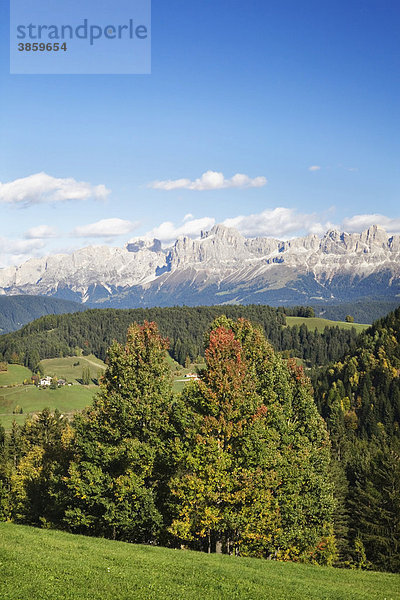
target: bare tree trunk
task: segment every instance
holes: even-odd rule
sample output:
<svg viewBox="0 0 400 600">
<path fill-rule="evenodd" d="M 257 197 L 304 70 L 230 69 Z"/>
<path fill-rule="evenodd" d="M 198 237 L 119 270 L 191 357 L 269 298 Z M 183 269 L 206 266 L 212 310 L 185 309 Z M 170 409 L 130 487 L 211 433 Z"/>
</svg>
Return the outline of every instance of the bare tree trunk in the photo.
<svg viewBox="0 0 400 600">
<path fill-rule="evenodd" d="M 216 553 L 218 554 L 222 554 L 222 542 L 221 540 L 217 540 L 216 543 Z"/>
</svg>

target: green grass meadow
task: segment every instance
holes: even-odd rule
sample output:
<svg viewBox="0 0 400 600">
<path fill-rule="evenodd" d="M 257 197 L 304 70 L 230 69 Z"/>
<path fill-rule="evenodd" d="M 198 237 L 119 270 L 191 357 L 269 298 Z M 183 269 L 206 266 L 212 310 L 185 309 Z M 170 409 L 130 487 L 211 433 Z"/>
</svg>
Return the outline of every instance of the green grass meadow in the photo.
<svg viewBox="0 0 400 600">
<path fill-rule="evenodd" d="M 94 394 L 99 390 L 95 385 L 85 386 L 79 385 L 83 369 L 89 367 L 92 379 L 97 379 L 100 372 L 106 368 L 105 363 L 92 355 L 87 356 L 69 357 L 41 360 L 41 364 L 44 375 L 64 379 L 68 382 L 72 382 L 73 386 L 64 386 L 56 389 L 38 388 L 32 385 L 26 386 L 22 384 L 25 378 L 29 380 L 32 374 L 29 369 L 18 365 L 8 365 L 8 372 L 0 372 L 0 386 L 15 386 L 13 387 L 0 387 L 0 423 L 6 430 L 10 430 L 14 419 L 19 425 L 23 424 L 27 416 L 41 411 L 46 407 L 53 411 L 57 408 L 62 414 L 71 414 L 84 408 L 90 404 Z M 194 371 L 198 365 L 191 364 L 187 369 L 181 366 L 168 355 L 167 360 L 170 367 L 173 380 L 173 390 L 180 393 L 189 380 L 184 378 L 186 373 Z M 13 414 L 16 407 L 22 407 L 23 414 Z"/>
<path fill-rule="evenodd" d="M 18 384 L 22 384 L 25 379 L 30 379 L 32 374 L 30 370 L 23 366 L 15 364 L 9 364 L 7 371 L 0 371 L 0 387 L 5 386 Z"/>
<path fill-rule="evenodd" d="M 106 367 L 105 363 L 93 355 L 87 355 L 89 356 L 70 357 L 50 359 L 44 359 L 40 363 L 44 373 L 46 376 L 57 377 L 65 380 L 69 382 L 76 382 L 82 378 L 83 369 L 89 368 L 91 377 L 94 379 L 98 378 L 99 372 L 103 372 Z"/>
<path fill-rule="evenodd" d="M 344 329 L 348 329 L 355 328 L 358 334 L 359 333 L 371 326 L 367 324 L 353 323 L 349 323 L 341 321 L 334 321 L 326 319 L 314 317 L 298 317 L 286 316 L 286 322 L 288 326 L 293 326 L 295 325 L 300 326 L 304 323 L 308 329 L 313 331 L 316 329 L 321 333 L 324 331 L 325 327 L 338 327 Z"/>
<path fill-rule="evenodd" d="M 45 407 L 53 411 L 57 408 L 61 413 L 70 415 L 81 410 L 90 404 L 94 394 L 99 390 L 95 385 L 85 386 L 79 385 L 77 381 L 81 379 L 83 369 L 89 367 L 92 379 L 97 379 L 99 375 L 106 367 L 105 363 L 98 359 L 93 355 L 83 357 L 69 357 L 53 359 L 48 359 L 41 361 L 44 374 L 71 382 L 73 385 L 60 387 L 56 389 L 40 388 L 33 385 L 21 385 L 25 379 L 30 380 L 32 374 L 30 370 L 20 365 L 9 364 L 7 372 L 0 372 L 0 423 L 6 430 L 10 429 L 14 420 L 21 426 L 24 422 L 27 416 L 42 411 Z M 17 414 L 13 412 L 17 407 L 22 408 L 23 414 Z"/>
<path fill-rule="evenodd" d="M 23 424 L 27 415 L 39 412 L 47 407 L 52 411 L 57 409 L 64 414 L 71 414 L 84 408 L 90 404 L 94 395 L 98 389 L 96 386 L 87 387 L 78 385 L 66 386 L 55 389 L 41 389 L 31 385 L 9 388 L 4 388 L 0 389 L 0 423 L 6 430 L 10 429 L 14 419 L 19 424 Z M 12 414 L 16 406 L 22 407 L 23 414 Z"/>
<path fill-rule="evenodd" d="M 136 545 L 74 535 L 52 530 L 43 530 L 7 523 L 0 523 L 0 596 L 2 600 L 229 600 L 398 600 L 400 596 L 400 575 L 346 570 L 227 556 Z"/>
</svg>

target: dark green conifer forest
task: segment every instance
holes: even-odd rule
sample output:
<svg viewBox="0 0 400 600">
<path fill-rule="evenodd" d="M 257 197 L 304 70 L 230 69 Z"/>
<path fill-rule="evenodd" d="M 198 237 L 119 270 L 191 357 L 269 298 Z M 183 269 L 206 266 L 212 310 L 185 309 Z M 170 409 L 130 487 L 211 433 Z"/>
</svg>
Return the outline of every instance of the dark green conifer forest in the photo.
<svg viewBox="0 0 400 600">
<path fill-rule="evenodd" d="M 20 363 L 34 370 L 42 359 L 74 355 L 77 349 L 85 354 L 94 354 L 104 361 L 109 346 L 115 340 L 123 343 L 129 325 L 134 322 L 142 323 L 146 320 L 156 322 L 162 335 L 169 339 L 169 354 L 183 366 L 187 357 L 192 361 L 204 353 L 204 333 L 214 319 L 221 315 L 234 319 L 242 317 L 262 327 L 267 338 L 277 351 L 285 351 L 305 360 L 311 365 L 320 364 L 339 359 L 345 353 L 354 347 L 357 336 L 355 329 L 345 330 L 338 327 L 327 327 L 323 334 L 308 330 L 306 325 L 286 327 L 285 314 L 282 310 L 262 305 L 250 305 L 246 306 L 182 307 L 137 309 L 93 309 L 81 313 L 58 315 L 48 315 L 34 321 L 15 332 L 0 336 L 0 360 Z M 291 314 L 308 317 L 312 308 L 297 307 Z"/>
</svg>

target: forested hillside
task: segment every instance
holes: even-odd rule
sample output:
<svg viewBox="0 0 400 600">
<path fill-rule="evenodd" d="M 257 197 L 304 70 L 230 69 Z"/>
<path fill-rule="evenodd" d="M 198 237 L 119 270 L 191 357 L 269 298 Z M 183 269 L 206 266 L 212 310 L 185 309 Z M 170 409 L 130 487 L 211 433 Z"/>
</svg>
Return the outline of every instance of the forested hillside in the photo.
<svg viewBox="0 0 400 600">
<path fill-rule="evenodd" d="M 316 402 L 327 424 L 332 445 L 333 465 L 336 481 L 336 492 L 339 503 L 335 518 L 336 535 L 340 541 L 339 547 L 343 559 L 351 555 L 351 548 L 358 547 L 358 551 L 364 558 L 365 565 L 390 570 L 400 570 L 400 329 L 400 308 L 376 323 L 360 336 L 356 348 L 337 363 L 314 370 L 313 378 Z"/>
<path fill-rule="evenodd" d="M 13 296 L 0 296 L 0 333 L 7 333 L 19 329 L 24 325 L 44 315 L 71 313 L 79 311 L 83 311 L 87 308 L 82 304 L 66 300 L 41 296 L 17 295 Z"/>
<path fill-rule="evenodd" d="M 390 436 L 399 436 L 400 406 L 400 308 L 379 320 L 365 332 L 361 334 L 356 348 L 339 362 L 319 370 L 315 375 L 316 398 L 321 413 L 333 429 L 344 429 L 364 439 L 373 437 L 383 432 Z"/>
<path fill-rule="evenodd" d="M 204 336 L 213 319 L 223 314 L 230 318 L 244 317 L 256 324 L 261 325 L 266 336 L 277 351 L 285 351 L 305 360 L 310 364 L 322 364 L 330 360 L 336 360 L 353 347 L 357 338 L 355 330 L 345 331 L 337 327 L 329 328 L 321 334 L 314 331 L 309 331 L 305 325 L 298 327 L 285 327 L 285 316 L 281 310 L 262 305 L 234 306 L 230 305 L 209 307 L 181 307 L 119 310 L 117 309 L 89 310 L 83 313 L 68 315 L 50 315 L 37 320 L 27 325 L 20 330 L 0 337 L 0 358 L 9 362 L 18 362 L 34 370 L 42 359 L 73 355 L 82 351 L 86 354 L 94 354 L 104 361 L 108 347 L 114 339 L 124 341 L 129 324 L 133 322 L 156 321 L 163 336 L 169 338 L 169 351 L 172 357 L 183 365 L 187 357 L 193 360 L 204 353 Z"/>
</svg>

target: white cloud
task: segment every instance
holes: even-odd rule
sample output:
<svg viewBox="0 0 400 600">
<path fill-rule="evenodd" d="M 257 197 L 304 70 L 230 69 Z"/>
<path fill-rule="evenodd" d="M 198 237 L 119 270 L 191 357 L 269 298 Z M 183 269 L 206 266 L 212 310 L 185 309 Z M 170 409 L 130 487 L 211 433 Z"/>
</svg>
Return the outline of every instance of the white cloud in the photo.
<svg viewBox="0 0 400 600">
<path fill-rule="evenodd" d="M 323 215 L 298 213 L 295 209 L 277 207 L 277 208 L 250 215 L 242 215 L 226 219 L 222 222 L 225 226 L 234 228 L 241 232 L 245 237 L 282 237 L 286 238 L 311 233 L 321 235 L 334 226 Z M 214 217 L 206 217 L 188 220 L 186 215 L 181 225 L 176 225 L 171 221 L 167 221 L 154 228 L 142 237 L 159 239 L 165 244 L 173 242 L 180 236 L 184 235 L 193 238 L 199 237 L 202 231 L 209 231 L 216 222 Z"/>
<path fill-rule="evenodd" d="M 40 225 L 32 228 L 28 230 L 25 234 L 25 239 L 46 239 L 53 238 L 57 236 L 57 231 L 53 228 L 49 226 L 44 224 L 45 225 Z"/>
<path fill-rule="evenodd" d="M 201 177 L 194 180 L 184 179 L 157 181 L 150 183 L 148 187 L 155 189 L 170 191 L 170 190 L 183 189 L 194 190 L 198 191 L 213 190 L 231 188 L 248 188 L 261 187 L 267 185 L 267 179 L 263 176 L 251 178 L 247 175 L 238 173 L 228 180 L 224 177 L 223 173 L 209 170 L 201 175 Z"/>
<path fill-rule="evenodd" d="M 20 264 L 32 256 L 32 254 L 37 254 L 37 251 L 44 247 L 44 242 L 38 239 L 30 240 L 14 240 L 0 236 L 0 268 L 12 265 L 16 265 Z"/>
<path fill-rule="evenodd" d="M 313 165 L 308 168 L 309 171 L 313 172 L 321 170 L 321 167 L 317 165 Z"/>
<path fill-rule="evenodd" d="M 54 203 L 71 200 L 84 200 L 89 198 L 100 199 L 105 199 L 110 192 L 104 185 L 92 185 L 86 182 L 79 182 L 72 178 L 56 178 L 42 172 L 23 178 L 17 179 L 7 183 L 0 183 L 0 203 L 28 206 L 44 203 Z"/>
<path fill-rule="evenodd" d="M 164 243 L 174 242 L 178 237 L 183 235 L 194 238 L 198 237 L 202 231 L 207 231 L 212 228 L 215 223 L 215 219 L 211 217 L 204 217 L 197 219 L 187 220 L 181 225 L 176 226 L 173 222 L 169 221 L 163 222 L 157 227 L 148 232 L 145 237 L 148 238 L 156 238 L 160 240 Z"/>
<path fill-rule="evenodd" d="M 299 213 L 294 209 L 282 207 L 278 207 L 270 210 L 265 210 L 261 213 L 244 216 L 244 215 L 226 219 L 223 223 L 224 225 L 238 229 L 243 235 L 248 237 L 265 236 L 281 237 L 282 236 L 292 236 L 295 234 L 308 233 L 323 234 L 332 224 L 328 222 L 321 222 L 321 216 L 314 214 L 307 214 Z"/>
<path fill-rule="evenodd" d="M 367 214 L 355 215 L 352 217 L 344 219 L 342 225 L 343 229 L 349 232 L 359 232 L 363 231 L 372 225 L 379 225 L 385 229 L 388 233 L 395 234 L 400 234 L 400 218 L 391 218 L 384 215 L 375 213 L 376 214 Z"/>
<path fill-rule="evenodd" d="M 108 237 L 110 238 L 128 234 L 139 225 L 139 223 L 117 218 L 112 218 L 108 219 L 104 219 L 90 224 L 76 227 L 71 234 L 76 237 L 98 237 L 103 238 Z"/>
</svg>

